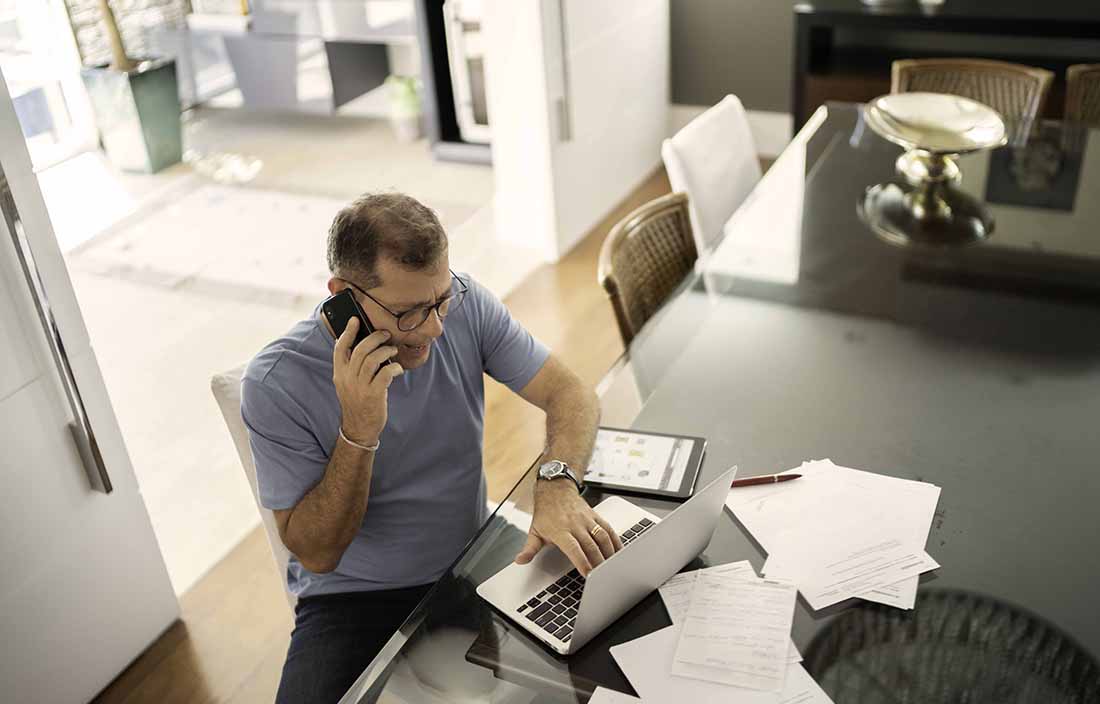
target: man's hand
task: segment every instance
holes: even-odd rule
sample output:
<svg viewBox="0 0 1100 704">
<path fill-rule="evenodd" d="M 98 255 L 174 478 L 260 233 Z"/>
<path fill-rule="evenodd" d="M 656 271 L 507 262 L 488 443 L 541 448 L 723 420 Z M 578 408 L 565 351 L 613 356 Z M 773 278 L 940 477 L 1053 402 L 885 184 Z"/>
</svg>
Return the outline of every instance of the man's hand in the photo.
<svg viewBox="0 0 1100 704">
<path fill-rule="evenodd" d="M 393 379 L 405 371 L 396 362 L 383 366 L 384 361 L 398 353 L 397 348 L 383 344 L 390 339 L 390 333 L 383 330 L 377 331 L 368 336 L 353 349 L 352 345 L 360 324 L 358 319 L 352 318 L 335 344 L 333 360 L 333 379 L 342 411 L 342 429 L 348 438 L 359 444 L 370 445 L 376 443 L 387 421 L 388 407 L 388 389 Z"/>
<path fill-rule="evenodd" d="M 547 543 L 556 545 L 570 560 L 582 576 L 587 576 L 591 570 L 623 547 L 620 539 L 607 522 L 588 506 L 578 493 L 575 485 L 567 479 L 536 481 L 533 520 L 526 544 L 514 561 L 518 564 L 528 564 Z M 592 530 L 597 524 L 603 529 L 593 535 Z"/>
</svg>

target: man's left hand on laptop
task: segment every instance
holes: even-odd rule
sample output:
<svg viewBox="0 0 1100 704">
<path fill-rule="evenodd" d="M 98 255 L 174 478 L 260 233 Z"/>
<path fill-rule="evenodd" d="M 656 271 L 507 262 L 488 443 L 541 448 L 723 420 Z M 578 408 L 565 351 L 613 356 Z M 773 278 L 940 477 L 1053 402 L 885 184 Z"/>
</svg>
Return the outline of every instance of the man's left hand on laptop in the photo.
<svg viewBox="0 0 1100 704">
<path fill-rule="evenodd" d="M 517 564 L 528 564 L 547 543 L 556 546 L 567 556 L 582 576 L 586 576 L 591 570 L 622 547 L 619 538 L 603 518 L 599 517 L 580 495 L 577 483 L 583 479 L 583 471 L 592 454 L 600 411 L 598 398 L 580 379 L 559 360 L 552 355 L 534 379 L 519 393 L 524 399 L 545 411 L 547 416 L 547 448 L 540 462 L 558 461 L 575 477 L 563 476 L 548 480 L 541 478 L 535 482 L 532 526 L 525 545 L 516 558 Z"/>
<path fill-rule="evenodd" d="M 583 499 L 572 484 L 566 480 L 557 480 L 553 482 L 538 482 L 535 491 L 535 505 L 532 525 L 526 544 L 515 560 L 519 564 L 527 564 L 547 544 L 555 545 L 567 556 L 582 576 L 586 576 L 591 570 L 620 549 L 622 545 L 619 537 L 606 521 L 597 514 Z"/>
</svg>

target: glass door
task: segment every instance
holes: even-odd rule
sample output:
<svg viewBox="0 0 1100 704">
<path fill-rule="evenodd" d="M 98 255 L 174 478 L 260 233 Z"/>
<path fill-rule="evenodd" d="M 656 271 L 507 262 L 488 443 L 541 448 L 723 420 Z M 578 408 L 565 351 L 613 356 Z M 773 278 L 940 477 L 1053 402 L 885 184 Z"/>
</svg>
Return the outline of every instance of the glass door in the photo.
<svg viewBox="0 0 1100 704">
<path fill-rule="evenodd" d="M 7 80 L 18 119 L 36 172 L 83 152 L 96 148 L 98 138 L 90 104 L 80 77 L 80 59 L 62 0 L 0 0 L 0 67 Z"/>
</svg>

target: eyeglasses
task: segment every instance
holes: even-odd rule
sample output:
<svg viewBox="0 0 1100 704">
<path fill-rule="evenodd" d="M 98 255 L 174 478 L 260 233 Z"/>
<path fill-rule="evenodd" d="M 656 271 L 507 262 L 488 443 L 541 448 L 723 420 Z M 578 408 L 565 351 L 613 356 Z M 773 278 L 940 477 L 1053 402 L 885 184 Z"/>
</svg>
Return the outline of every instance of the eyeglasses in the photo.
<svg viewBox="0 0 1100 704">
<path fill-rule="evenodd" d="M 450 292 L 433 304 L 420 306 L 401 312 L 392 310 L 353 282 L 347 281 L 350 286 L 371 300 L 391 315 L 397 320 L 397 326 L 400 331 L 407 332 L 414 330 L 427 321 L 433 309 L 441 320 L 460 306 L 469 288 L 452 270 L 451 274 L 452 278 Z"/>
</svg>

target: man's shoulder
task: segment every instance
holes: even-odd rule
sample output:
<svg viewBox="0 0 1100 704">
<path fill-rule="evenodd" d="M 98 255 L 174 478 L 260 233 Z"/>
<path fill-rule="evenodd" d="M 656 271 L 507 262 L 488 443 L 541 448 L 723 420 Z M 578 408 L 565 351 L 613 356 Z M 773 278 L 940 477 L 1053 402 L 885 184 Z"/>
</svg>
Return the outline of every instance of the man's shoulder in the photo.
<svg viewBox="0 0 1100 704">
<path fill-rule="evenodd" d="M 318 371 L 319 367 L 331 366 L 331 347 L 324 338 L 325 333 L 318 318 L 314 314 L 291 327 L 286 333 L 264 346 L 247 365 L 242 380 L 288 393 L 297 381 Z"/>
<path fill-rule="evenodd" d="M 495 312 L 506 309 L 501 299 L 490 289 L 470 275 L 465 273 L 459 273 L 461 280 L 467 285 L 466 300 L 463 304 L 467 317 L 479 324 L 492 320 Z"/>
<path fill-rule="evenodd" d="M 499 300 L 496 295 L 492 292 L 483 284 L 468 273 L 461 272 L 457 274 L 467 287 L 467 295 L 471 300 L 475 301 L 480 305 L 487 301 L 495 301 Z"/>
</svg>

